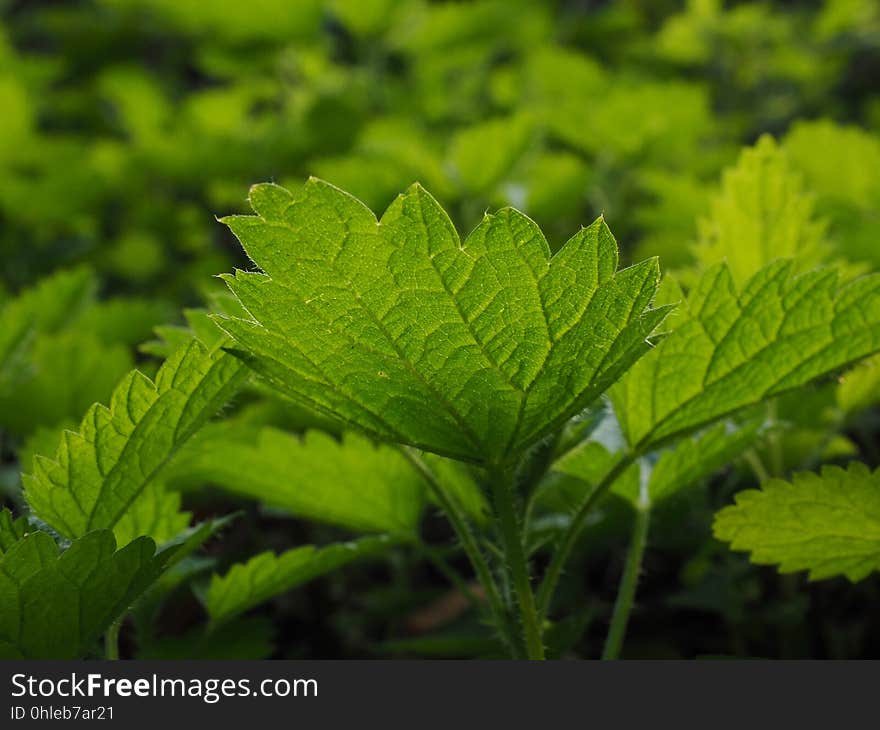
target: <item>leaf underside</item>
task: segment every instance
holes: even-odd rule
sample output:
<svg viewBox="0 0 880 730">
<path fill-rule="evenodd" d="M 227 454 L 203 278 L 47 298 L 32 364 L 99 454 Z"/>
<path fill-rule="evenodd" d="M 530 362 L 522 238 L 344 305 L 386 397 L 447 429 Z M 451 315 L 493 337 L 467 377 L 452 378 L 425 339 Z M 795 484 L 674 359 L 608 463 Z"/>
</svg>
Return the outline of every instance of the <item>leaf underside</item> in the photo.
<svg viewBox="0 0 880 730">
<path fill-rule="evenodd" d="M 639 361 L 610 393 L 628 444 L 640 452 L 694 431 L 735 412 L 828 375 L 880 350 L 880 275 L 869 275 L 839 286 L 834 269 L 818 269 L 795 276 L 791 261 L 777 261 L 762 269 L 738 292 L 726 263 L 708 269 L 690 295 L 672 334 Z"/>
<path fill-rule="evenodd" d="M 440 205 L 417 184 L 395 200 L 379 221 L 360 201 L 322 181 L 311 179 L 296 197 L 276 185 L 254 186 L 250 199 L 257 216 L 236 216 L 224 219 L 262 273 L 237 272 L 224 278 L 252 318 L 219 317 L 218 323 L 235 341 L 234 353 L 287 394 L 382 439 L 414 445 L 433 452 L 475 462 L 504 463 L 560 425 L 604 391 L 650 347 L 647 340 L 668 310 L 648 309 L 658 283 L 658 265 L 654 259 L 619 272 L 616 244 L 602 219 L 577 233 L 553 258 L 543 234 L 529 218 L 510 208 L 485 217 L 463 243 Z"/>
</svg>

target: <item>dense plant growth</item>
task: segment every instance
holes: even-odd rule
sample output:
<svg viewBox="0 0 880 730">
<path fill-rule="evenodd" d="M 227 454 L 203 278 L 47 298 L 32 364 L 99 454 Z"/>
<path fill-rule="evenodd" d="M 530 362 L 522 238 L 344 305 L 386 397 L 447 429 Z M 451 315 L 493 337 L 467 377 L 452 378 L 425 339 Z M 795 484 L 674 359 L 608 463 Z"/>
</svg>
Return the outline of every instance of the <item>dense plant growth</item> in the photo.
<svg viewBox="0 0 880 730">
<path fill-rule="evenodd" d="M 0 72 L 0 417 L 4 509 L 0 513 L 0 658 L 356 656 L 873 656 L 878 648 L 874 573 L 880 566 L 880 485 L 876 411 L 880 398 L 880 94 L 870 70 L 880 68 L 880 12 L 873 2 L 769 3 L 427 3 L 419 0 L 217 3 L 99 0 L 79 3 L 5 3 Z"/>
</svg>

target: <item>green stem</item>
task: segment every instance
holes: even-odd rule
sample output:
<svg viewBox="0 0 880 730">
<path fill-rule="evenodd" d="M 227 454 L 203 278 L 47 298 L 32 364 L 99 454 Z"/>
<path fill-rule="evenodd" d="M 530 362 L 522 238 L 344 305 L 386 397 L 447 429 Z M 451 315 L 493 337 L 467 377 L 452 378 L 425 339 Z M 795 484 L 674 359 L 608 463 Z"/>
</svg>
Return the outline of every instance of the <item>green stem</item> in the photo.
<svg viewBox="0 0 880 730">
<path fill-rule="evenodd" d="M 540 620 L 544 620 L 549 610 L 551 601 L 566 563 L 575 545 L 588 516 L 595 505 L 620 476 L 633 462 L 636 457 L 634 453 L 627 453 L 620 458 L 591 493 L 575 515 L 565 532 L 555 553 L 552 558 L 538 593 L 537 602 Z"/>
<path fill-rule="evenodd" d="M 110 625 L 105 633 L 105 658 L 108 660 L 119 660 L 119 633 L 123 618 L 122 616 Z"/>
<path fill-rule="evenodd" d="M 521 526 L 515 510 L 516 498 L 512 477 L 509 472 L 498 469 L 490 469 L 489 473 L 500 530 L 502 546 L 505 557 L 505 562 L 510 572 L 520 611 L 521 622 L 526 646 L 527 658 L 531 660 L 541 660 L 545 658 L 541 627 L 530 580 L 528 563 L 523 545 Z"/>
<path fill-rule="evenodd" d="M 615 660 L 619 658 L 625 636 L 630 615 L 634 604 L 640 572 L 647 542 L 650 518 L 650 503 L 645 493 L 640 499 L 636 511 L 629 551 L 619 587 L 611 622 L 602 655 L 602 660 Z"/>
<path fill-rule="evenodd" d="M 499 589 L 484 555 L 473 535 L 463 511 L 453 497 L 449 495 L 434 473 L 414 449 L 403 446 L 401 452 L 423 478 L 440 506 L 444 511 L 459 539 L 485 592 L 488 605 L 503 639 L 515 654 L 519 654 L 515 633 L 510 623 L 509 616 L 500 595 Z"/>
<path fill-rule="evenodd" d="M 749 449 L 743 457 L 752 470 L 755 475 L 758 479 L 760 484 L 766 484 L 772 477 L 755 449 Z"/>
</svg>

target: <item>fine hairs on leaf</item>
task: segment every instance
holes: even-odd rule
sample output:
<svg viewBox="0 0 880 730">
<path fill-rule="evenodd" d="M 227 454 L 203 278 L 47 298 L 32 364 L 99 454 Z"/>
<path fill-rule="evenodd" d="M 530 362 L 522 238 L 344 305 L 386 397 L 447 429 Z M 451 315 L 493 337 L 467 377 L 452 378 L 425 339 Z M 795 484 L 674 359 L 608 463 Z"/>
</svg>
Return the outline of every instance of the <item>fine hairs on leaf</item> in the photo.
<svg viewBox="0 0 880 730">
<path fill-rule="evenodd" d="M 219 317 L 217 322 L 235 340 L 233 352 L 284 392 L 377 437 L 477 463 L 506 463 L 584 408 L 650 348 L 648 339 L 669 311 L 649 308 L 660 277 L 656 259 L 617 272 L 617 246 L 602 218 L 579 232 L 552 258 L 544 236 L 532 220 L 512 208 L 485 217 L 463 243 L 440 205 L 418 184 L 396 199 L 379 221 L 359 200 L 320 180 L 310 179 L 296 196 L 275 184 L 252 187 L 250 201 L 257 215 L 224 218 L 261 272 L 240 272 L 224 278 L 251 318 Z"/>
</svg>

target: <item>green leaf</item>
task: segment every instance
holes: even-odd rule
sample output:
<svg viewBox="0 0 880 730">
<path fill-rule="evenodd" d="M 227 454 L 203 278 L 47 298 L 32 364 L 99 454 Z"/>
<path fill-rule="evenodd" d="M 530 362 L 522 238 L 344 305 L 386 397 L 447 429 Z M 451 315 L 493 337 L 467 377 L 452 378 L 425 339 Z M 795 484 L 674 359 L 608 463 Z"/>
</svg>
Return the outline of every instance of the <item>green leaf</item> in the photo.
<svg viewBox="0 0 880 730">
<path fill-rule="evenodd" d="M 785 139 L 786 152 L 805 176 L 811 189 L 817 192 L 823 199 L 860 208 L 875 208 L 880 198 L 880 141 L 877 137 L 855 126 L 839 125 L 826 119 L 821 120 L 797 122 Z"/>
<path fill-rule="evenodd" d="M 77 538 L 95 529 L 113 527 L 178 448 L 227 402 L 245 376 L 245 370 L 236 359 L 223 353 L 210 353 L 199 343 L 194 341 L 163 364 L 153 382 L 137 371 L 132 371 L 115 390 L 109 408 L 96 403 L 84 417 L 79 432 L 65 431 L 54 460 L 43 456 L 35 456 L 32 474 L 22 476 L 27 501 L 36 514 L 66 537 Z"/>
<path fill-rule="evenodd" d="M 283 510 L 295 516 L 345 527 L 357 531 L 413 534 L 417 529 L 424 502 L 423 481 L 396 448 L 376 445 L 360 435 L 347 433 L 339 440 L 320 432 L 310 431 L 301 438 L 272 427 L 252 427 L 247 424 L 219 423 L 203 431 L 183 450 L 167 476 L 174 484 L 174 474 L 181 473 L 189 483 L 195 479 Z"/>
<path fill-rule="evenodd" d="M 743 425 L 719 424 L 692 438 L 684 439 L 658 455 L 655 462 L 651 456 L 627 468 L 615 482 L 610 491 L 637 506 L 642 500 L 641 488 L 645 479 L 647 488 L 646 494 L 652 504 L 656 505 L 705 480 L 737 458 L 756 441 L 760 431 L 760 424 L 754 421 Z M 575 512 L 621 457 L 621 453 L 609 451 L 603 444 L 595 441 L 586 441 L 553 464 L 549 477 L 544 480 L 534 498 L 537 506 L 559 512 Z"/>
<path fill-rule="evenodd" d="M 641 454 L 668 440 L 688 434 L 744 408 L 803 385 L 849 365 L 880 350 L 880 275 L 869 275 L 838 287 L 836 271 L 822 268 L 795 276 L 790 262 L 781 261 L 766 266 L 738 292 L 729 268 L 723 264 L 708 270 L 691 293 L 675 330 L 645 357 L 610 391 L 615 409 L 628 443 Z"/>
<path fill-rule="evenodd" d="M 20 540 L 0 558 L 0 658 L 71 659 L 86 654 L 100 634 L 146 589 L 161 572 L 170 555 L 156 553 L 155 545 L 150 538 L 140 538 L 117 552 L 112 532 L 100 529 L 72 542 L 71 547 L 59 556 L 55 542 L 44 532 L 32 533 Z"/>
<path fill-rule="evenodd" d="M 119 299 L 100 303 L 95 301 L 96 281 L 92 271 L 82 268 L 56 274 L 45 279 L 0 310 L 0 427 L 16 435 L 25 436 L 42 426 L 54 426 L 68 419 L 79 419 L 92 403 L 108 398 L 117 382 L 133 365 L 128 345 L 149 333 L 150 328 L 168 308 L 164 303 L 133 299 Z"/>
<path fill-rule="evenodd" d="M 723 423 L 717 425 L 694 437 L 682 440 L 672 448 L 662 453 L 653 467 L 648 485 L 648 493 L 653 503 L 658 503 L 709 477 L 731 463 L 755 443 L 760 433 L 760 423 L 753 422 L 740 426 Z"/>
<path fill-rule="evenodd" d="M 749 552 L 752 562 L 762 565 L 778 565 L 781 573 L 809 570 L 812 581 L 842 575 L 855 582 L 880 568 L 880 471 L 872 473 L 862 464 L 854 463 L 846 470 L 836 467 L 825 467 L 820 474 L 804 473 L 796 475 L 792 482 L 770 480 L 759 490 L 747 490 L 736 495 L 736 504 L 722 509 L 715 517 L 714 531 L 716 538 L 730 543 L 732 549 Z"/>
<path fill-rule="evenodd" d="M 276 185 L 254 186 L 250 202 L 259 216 L 234 216 L 225 220 L 263 273 L 238 272 L 225 280 L 253 319 L 219 318 L 219 324 L 236 340 L 236 354 L 286 393 L 379 437 L 465 460 L 480 462 L 506 462 L 567 420 L 605 390 L 650 347 L 646 339 L 666 315 L 666 309 L 647 310 L 659 281 L 655 259 L 617 273 L 617 246 L 602 219 L 579 232 L 551 259 L 548 244 L 534 222 L 511 208 L 486 217 L 462 244 L 444 209 L 417 184 L 396 199 L 379 222 L 361 202 L 322 181 L 311 179 L 296 197 Z"/>
<path fill-rule="evenodd" d="M 386 536 L 376 536 L 361 539 L 353 542 L 336 544 L 321 548 L 310 545 L 294 548 L 278 556 L 268 551 L 256 556 L 245 563 L 234 565 L 223 577 L 215 575 L 212 579 L 206 598 L 206 606 L 212 622 L 216 625 L 229 620 L 260 603 L 320 576 L 338 569 L 350 562 L 375 556 L 386 551 L 394 542 Z"/>
<path fill-rule="evenodd" d="M 585 441 L 554 463 L 548 476 L 540 485 L 533 498 L 535 505 L 551 511 L 574 514 L 602 480 L 613 468 L 620 457 L 619 453 L 610 451 L 604 444 L 595 441 Z M 615 490 L 626 495 L 637 494 L 639 486 L 639 465 L 632 465 L 624 471 L 615 483 Z"/>
<path fill-rule="evenodd" d="M 786 155 L 769 135 L 763 135 L 754 147 L 744 149 L 735 167 L 725 172 L 720 192 L 713 198 L 709 217 L 700 221 L 700 237 L 693 254 L 704 267 L 726 260 L 735 282 L 742 283 L 774 260 L 796 256 L 799 269 L 805 270 L 827 258 L 828 248 L 823 241 L 826 225 L 814 216 L 814 197 L 805 192 L 801 175 L 792 168 Z"/>
<path fill-rule="evenodd" d="M 77 329 L 82 332 L 90 332 L 103 342 L 135 345 L 150 337 L 154 327 L 174 316 L 174 310 L 167 302 L 155 299 L 126 298 L 102 301 L 89 308 L 76 322 Z"/>
</svg>

